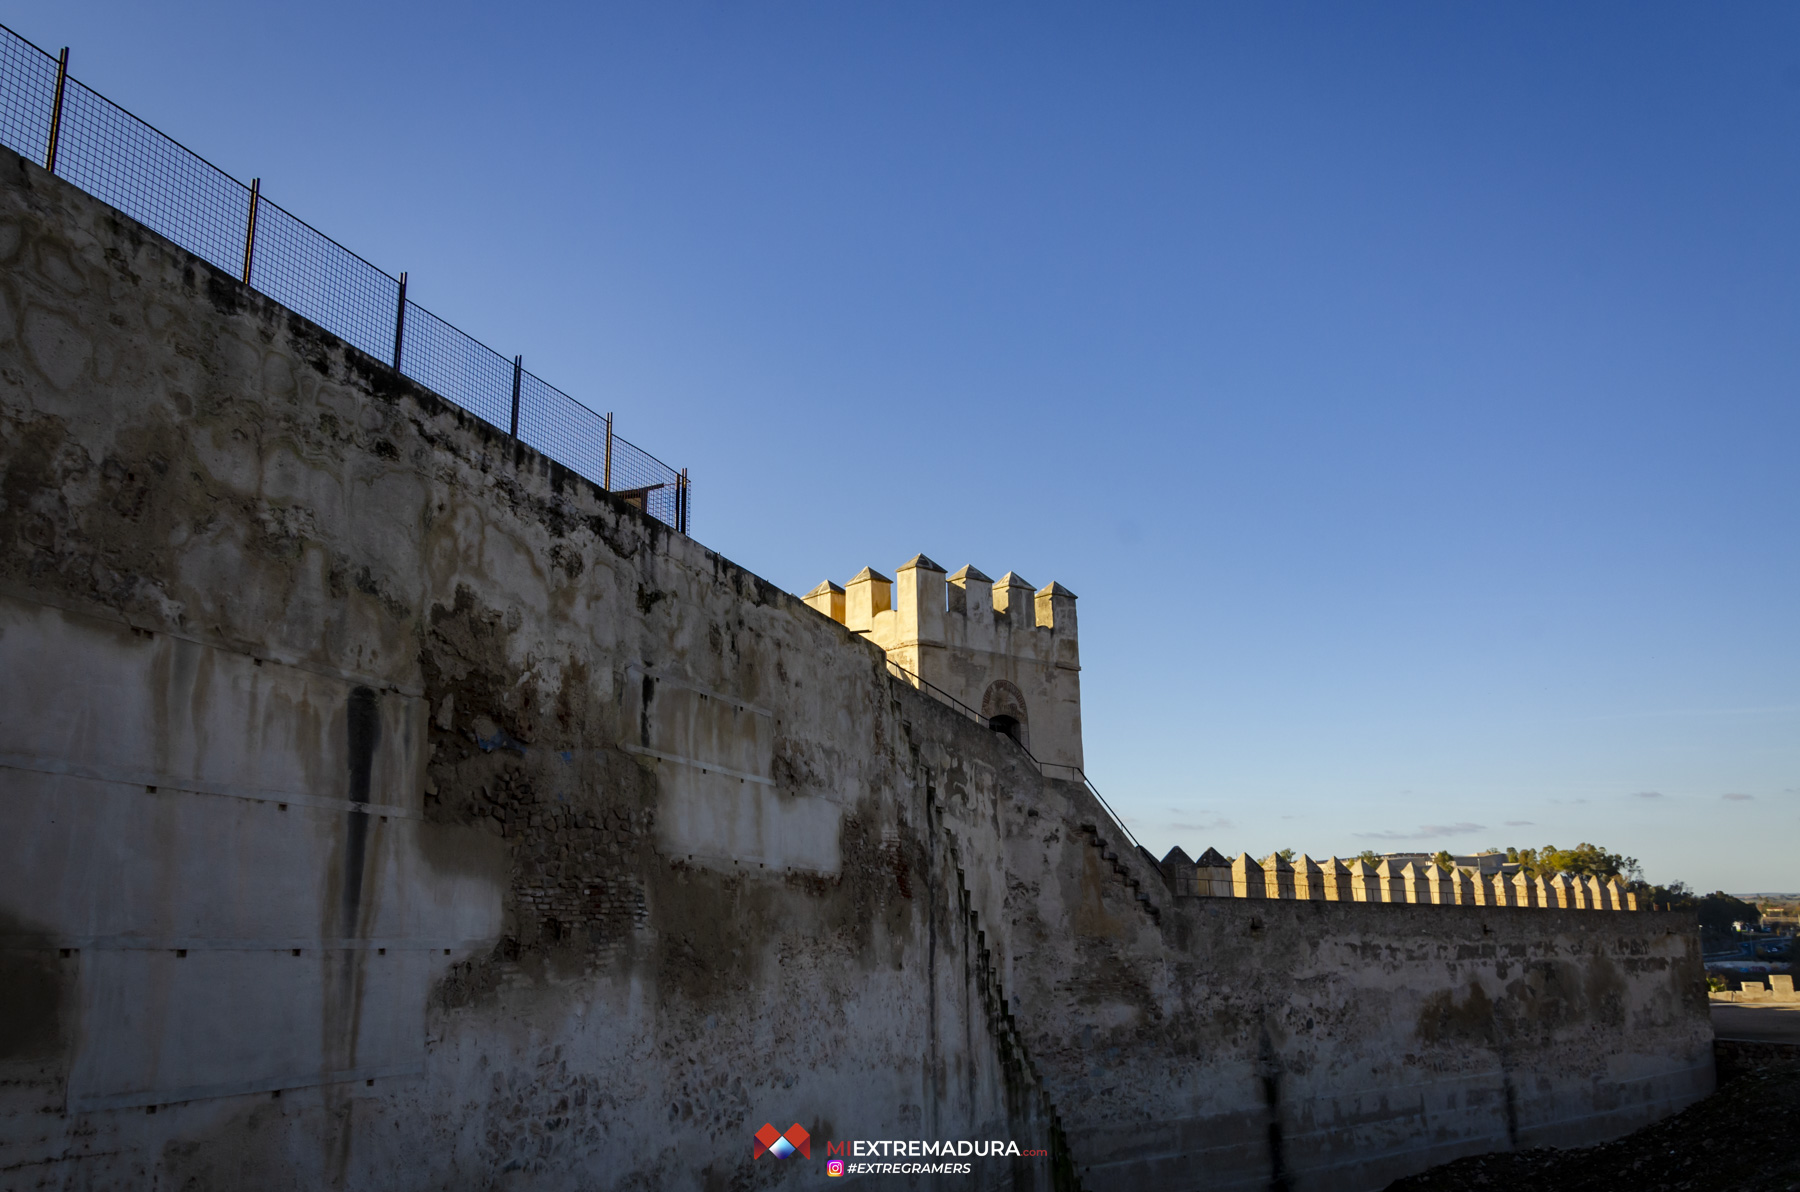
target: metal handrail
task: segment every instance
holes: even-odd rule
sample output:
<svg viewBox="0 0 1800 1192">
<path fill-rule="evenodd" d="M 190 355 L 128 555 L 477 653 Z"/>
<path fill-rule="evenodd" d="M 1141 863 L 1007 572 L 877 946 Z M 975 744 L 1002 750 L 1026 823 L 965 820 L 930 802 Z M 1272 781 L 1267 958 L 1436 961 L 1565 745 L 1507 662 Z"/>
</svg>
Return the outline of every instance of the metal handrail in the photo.
<svg viewBox="0 0 1800 1192">
<path fill-rule="evenodd" d="M 1036 765 L 1041 773 L 1050 768 L 1072 771 L 1094 797 L 1115 825 L 1131 843 L 1135 849 L 1146 851 L 1115 811 L 1080 767 L 1059 763 L 1048 763 L 1036 758 L 1025 745 L 1008 735 L 1008 739 Z M 962 712 L 984 728 L 992 729 L 991 720 L 948 693 L 888 657 L 887 665 L 893 670 Z"/>
</svg>

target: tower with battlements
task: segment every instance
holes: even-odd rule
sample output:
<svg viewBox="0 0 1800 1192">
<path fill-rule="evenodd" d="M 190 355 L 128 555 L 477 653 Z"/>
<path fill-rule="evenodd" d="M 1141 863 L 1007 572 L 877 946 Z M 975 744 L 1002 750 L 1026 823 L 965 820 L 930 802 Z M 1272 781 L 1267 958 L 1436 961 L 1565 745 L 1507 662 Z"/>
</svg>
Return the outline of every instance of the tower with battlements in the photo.
<svg viewBox="0 0 1800 1192">
<path fill-rule="evenodd" d="M 824 581 L 803 598 L 809 606 L 876 642 L 908 681 L 948 696 L 982 715 L 995 730 L 1009 735 L 1046 766 L 1078 771 L 1083 767 L 1076 596 L 1055 582 L 1037 590 L 1011 571 L 995 581 L 969 565 L 947 576 L 944 569 L 921 553 L 899 567 L 894 580 L 866 567 L 843 586 Z"/>
</svg>

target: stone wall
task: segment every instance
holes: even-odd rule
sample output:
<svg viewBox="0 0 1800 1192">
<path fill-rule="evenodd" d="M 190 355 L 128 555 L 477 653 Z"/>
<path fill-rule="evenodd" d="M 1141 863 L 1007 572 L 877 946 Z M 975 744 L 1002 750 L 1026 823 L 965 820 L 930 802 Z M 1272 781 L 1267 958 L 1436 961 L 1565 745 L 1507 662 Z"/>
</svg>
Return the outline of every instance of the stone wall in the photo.
<svg viewBox="0 0 1800 1192">
<path fill-rule="evenodd" d="M 23 161 L 5 157 L 0 197 L 0 666 L 10 696 L 0 734 L 0 1158 L 0 1188 L 756 1188 L 819 1178 L 825 1160 L 752 1158 L 753 1132 L 800 1122 L 815 1139 L 1008 1138 L 1046 1155 L 977 1162 L 976 1175 L 896 1179 L 904 1187 L 1365 1187 L 1471 1149 L 1614 1134 L 1710 1088 L 1709 1034 L 1693 922 L 1672 916 L 1176 898 L 1153 863 L 1120 846 L 1082 788 L 1044 778 L 1017 747 L 889 676 L 880 650 Z"/>
<path fill-rule="evenodd" d="M 806 604 L 880 646 L 905 680 L 958 703 L 978 715 L 1001 724 L 1041 762 L 1055 768 L 1060 777 L 1079 779 L 1084 761 L 1081 736 L 1080 657 L 1075 595 L 1055 581 L 1036 590 L 1010 571 L 997 583 L 969 564 L 946 577 L 943 568 L 921 553 L 896 569 L 897 582 L 866 566 L 844 588 L 826 580 L 802 597 Z"/>
<path fill-rule="evenodd" d="M 1639 910 L 1639 893 L 1617 875 L 1605 881 L 1594 875 L 1557 874 L 1550 878 L 1523 873 L 1485 872 L 1478 868 L 1422 862 L 1344 860 L 1334 857 L 1318 862 L 1303 854 L 1291 861 L 1277 852 L 1259 861 L 1244 853 L 1230 861 L 1210 847 L 1196 860 L 1176 846 L 1157 864 L 1177 896 L 1278 899 L 1424 905 L 1448 905 L 1628 911 Z"/>
</svg>

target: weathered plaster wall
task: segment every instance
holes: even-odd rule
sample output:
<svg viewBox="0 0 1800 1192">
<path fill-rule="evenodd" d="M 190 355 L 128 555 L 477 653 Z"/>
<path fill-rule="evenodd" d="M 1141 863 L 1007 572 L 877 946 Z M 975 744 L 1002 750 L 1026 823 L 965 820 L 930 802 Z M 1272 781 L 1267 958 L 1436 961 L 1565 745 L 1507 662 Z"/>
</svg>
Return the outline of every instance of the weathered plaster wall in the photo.
<svg viewBox="0 0 1800 1192">
<path fill-rule="evenodd" d="M 754 1188 L 817 1178 L 824 1162 L 750 1160 L 750 1132 L 800 1121 L 818 1137 L 1006 1137 L 1054 1149 L 1058 1113 L 1085 1187 L 1365 1187 L 1464 1150 L 1615 1132 L 1705 1091 L 1706 1012 L 1691 930 L 1658 915 L 1174 900 L 1154 867 L 1112 847 L 1083 790 L 1041 778 L 1016 748 L 887 676 L 880 652 L 787 594 L 638 514 L 26 163 L 6 157 L 0 192 L 0 664 L 9 700 L 1 728 L 0 970 L 0 1188 Z M 938 1184 L 1048 1186 L 1057 1166 L 1041 1158 Z"/>
<path fill-rule="evenodd" d="M 0 1019 L 0 1186 L 78 1188 L 752 1187 L 793 1177 L 793 1168 L 751 1159 L 751 1134 L 767 1120 L 835 1137 L 1047 1137 L 986 1014 L 979 955 L 956 884 L 926 848 L 923 806 L 880 655 L 787 595 L 609 498 L 56 180 L 9 156 L 0 190 L 0 670 L 9 696 L 0 725 Z"/>
<path fill-rule="evenodd" d="M 1711 1038 L 1696 928 L 1690 915 L 1169 897 L 1153 861 L 1117 843 L 1085 789 L 962 757 L 955 717 L 918 715 L 912 724 L 939 726 L 920 746 L 942 823 L 971 869 L 984 918 L 997 923 L 995 969 L 1017 1005 L 1024 1044 L 1057 1106 L 1085 1188 L 1371 1188 L 1455 1156 L 1513 1147 L 1584 1144 L 1627 1132 L 1690 1103 L 1712 1089 Z M 1150 890 L 1156 915 L 1135 896 Z"/>
</svg>

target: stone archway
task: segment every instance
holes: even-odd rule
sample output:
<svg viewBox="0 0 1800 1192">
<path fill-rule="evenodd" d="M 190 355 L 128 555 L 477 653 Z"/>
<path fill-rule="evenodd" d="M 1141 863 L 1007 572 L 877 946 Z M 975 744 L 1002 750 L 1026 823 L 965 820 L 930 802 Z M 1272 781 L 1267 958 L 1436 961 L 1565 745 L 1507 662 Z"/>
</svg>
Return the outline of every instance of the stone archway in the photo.
<svg viewBox="0 0 1800 1192">
<path fill-rule="evenodd" d="M 1005 734 L 1017 742 L 1029 752 L 1030 748 L 1028 709 L 1023 694 L 1016 685 L 1006 679 L 999 679 L 990 683 L 982 699 L 981 712 L 993 730 Z"/>
</svg>

